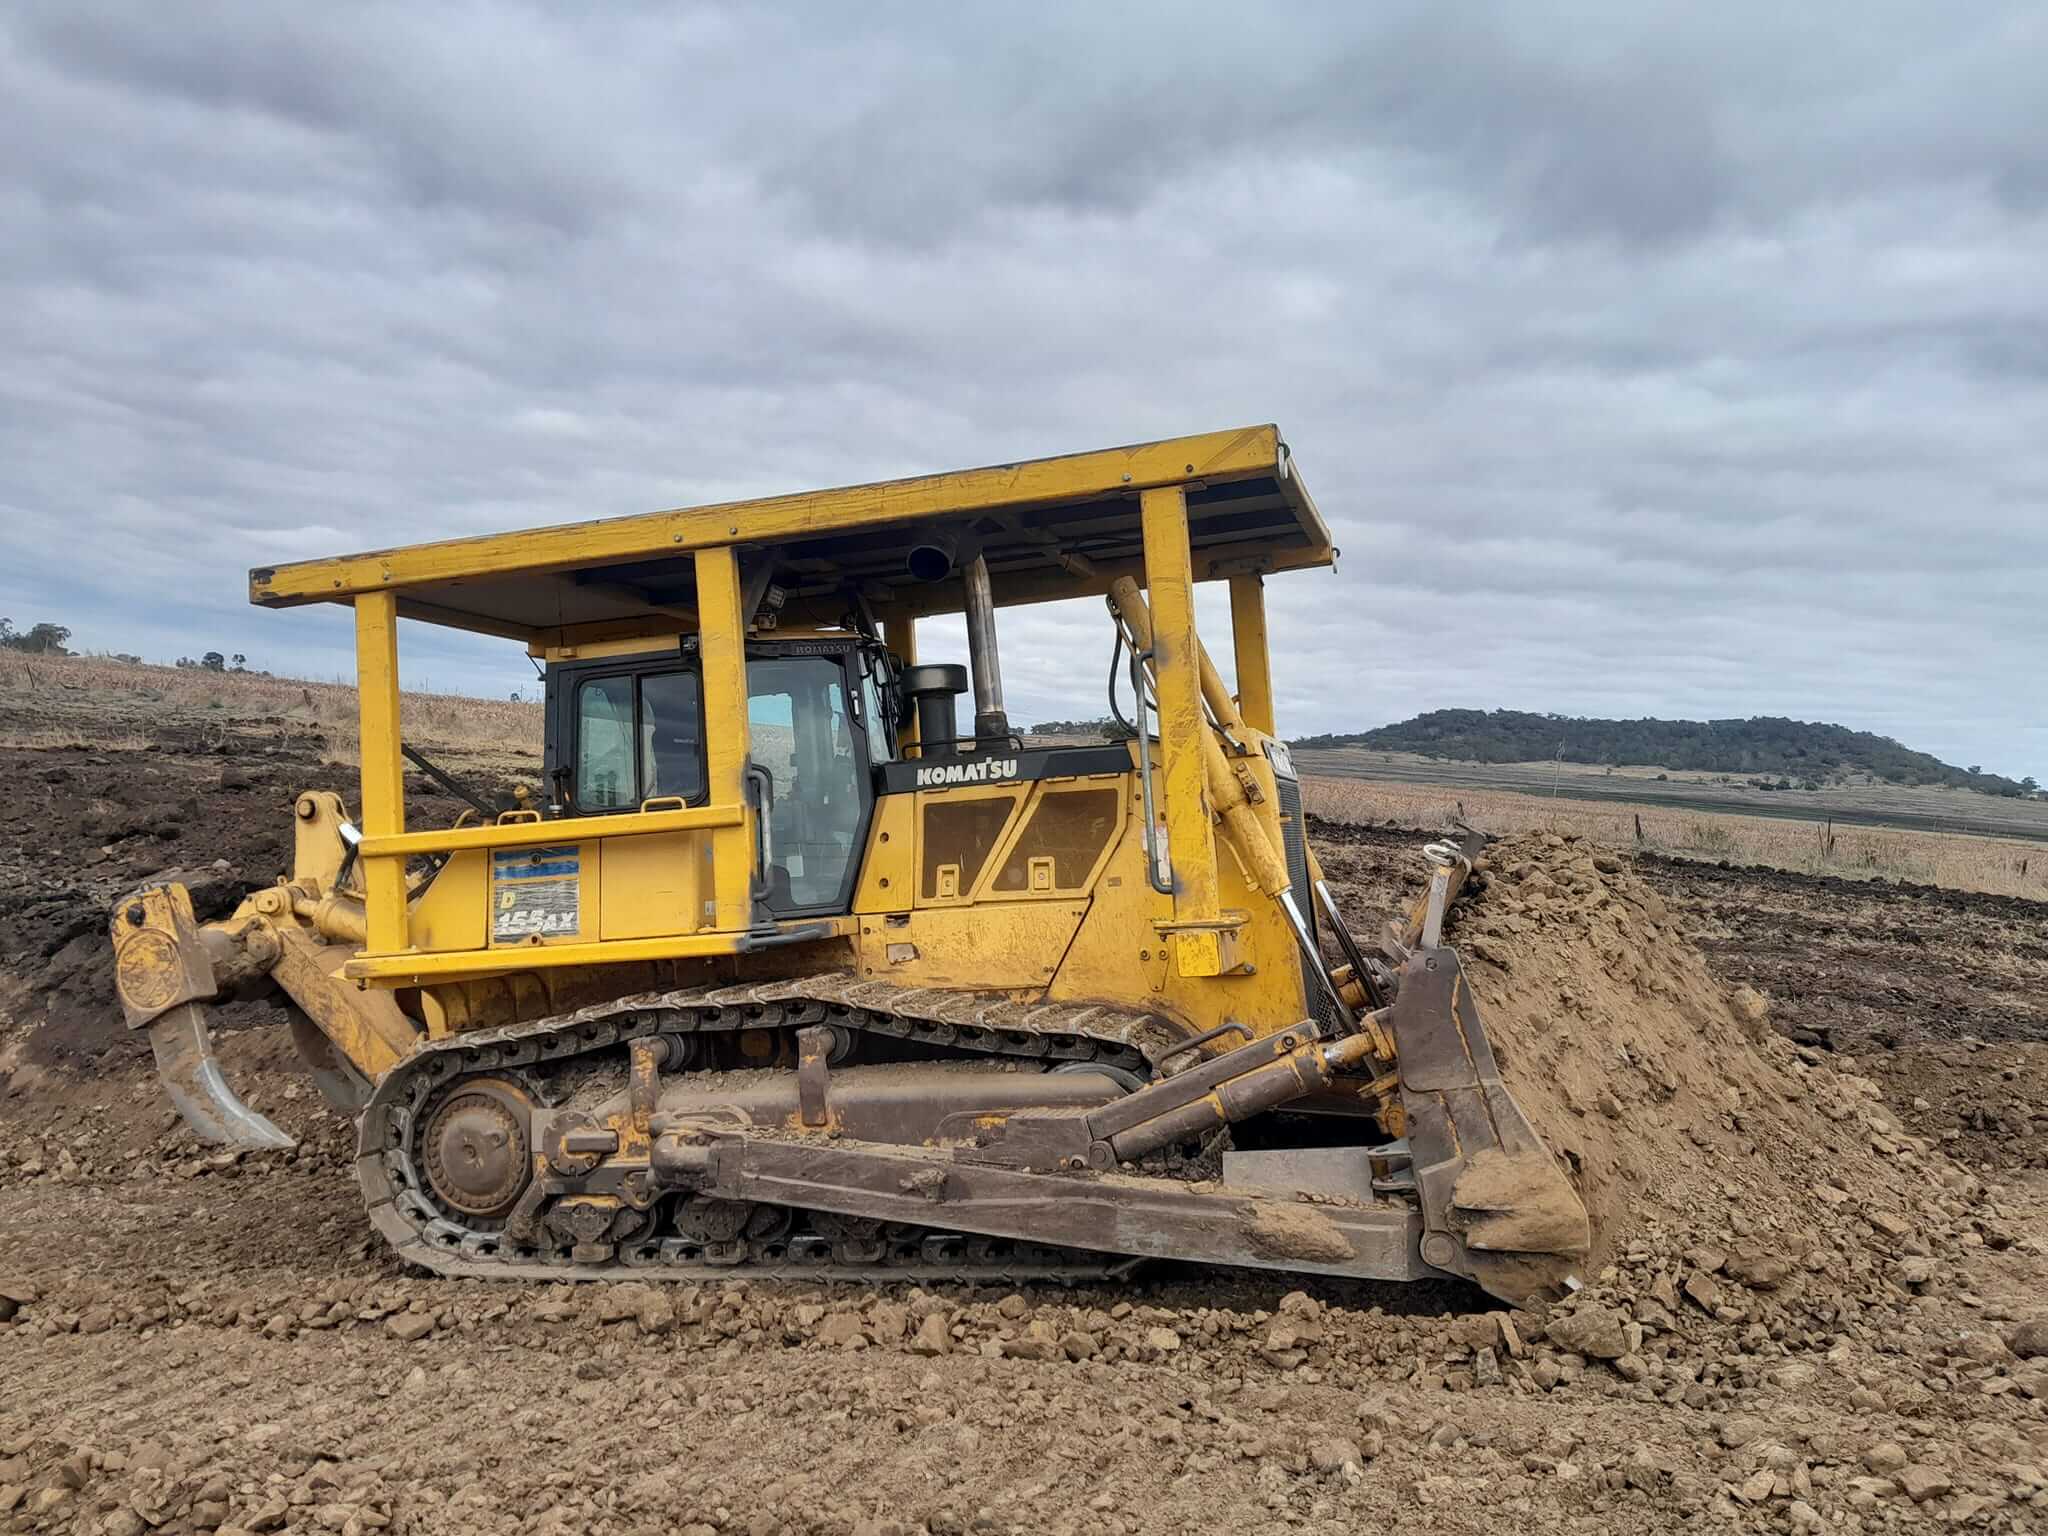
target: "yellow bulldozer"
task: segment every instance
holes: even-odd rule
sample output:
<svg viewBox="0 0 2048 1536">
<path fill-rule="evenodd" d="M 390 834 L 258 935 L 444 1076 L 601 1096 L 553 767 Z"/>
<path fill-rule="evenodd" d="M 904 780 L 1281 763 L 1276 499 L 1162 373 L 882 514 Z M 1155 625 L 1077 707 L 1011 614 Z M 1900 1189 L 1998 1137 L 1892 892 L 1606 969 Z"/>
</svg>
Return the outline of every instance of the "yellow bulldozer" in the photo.
<svg viewBox="0 0 2048 1536">
<path fill-rule="evenodd" d="M 358 1177 L 371 1221 L 404 1258 L 443 1274 L 552 1280 L 757 1274 L 928 1281 L 1108 1278 L 1152 1258 L 1397 1281 L 1458 1275 L 1516 1303 L 1569 1288 L 1590 1244 L 1586 1208 L 1507 1090 L 1443 921 L 1477 852 L 1471 843 L 1432 845 L 1427 893 L 1367 943 L 1346 926 L 1307 842 L 1297 776 L 1275 722 L 1264 579 L 1332 565 L 1337 552 L 1277 427 L 1261 426 L 962 472 L 455 540 L 251 571 L 253 603 L 352 605 L 360 701 L 359 814 L 330 792 L 298 794 L 293 870 L 206 926 L 178 884 L 141 890 L 111 913 L 119 992 L 129 1026 L 148 1029 L 167 1092 L 199 1137 L 240 1147 L 289 1144 L 224 1081 L 209 1043 L 207 1004 L 281 988 L 301 1055 L 326 1099 L 358 1127 Z M 541 783 L 438 829 L 407 824 L 406 761 L 460 789 L 399 737 L 399 618 L 516 640 L 545 668 L 545 757 Z M 1123 728 L 1096 742 L 1032 742 L 1012 728 L 1004 703 L 997 609 L 1076 596 L 1106 599 L 1111 706 Z M 1195 583 L 1228 583 L 1235 694 L 1196 633 Z M 919 657 L 918 619 L 964 615 L 965 665 Z"/>
</svg>

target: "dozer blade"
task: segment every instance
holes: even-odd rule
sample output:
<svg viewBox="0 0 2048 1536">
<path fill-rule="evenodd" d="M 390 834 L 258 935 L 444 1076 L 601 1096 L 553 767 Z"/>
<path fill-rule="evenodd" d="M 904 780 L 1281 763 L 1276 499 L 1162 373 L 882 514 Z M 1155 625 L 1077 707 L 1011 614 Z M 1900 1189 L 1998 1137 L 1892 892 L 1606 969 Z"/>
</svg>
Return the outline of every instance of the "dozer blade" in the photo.
<svg viewBox="0 0 2048 1536">
<path fill-rule="evenodd" d="M 1553 1298 L 1570 1288 L 1590 1246 L 1590 1223 L 1584 1204 L 1506 1086 L 1456 951 L 1442 947 L 1418 949 L 1407 958 L 1387 1022 L 1394 1037 L 1408 1148 L 1426 1223 L 1421 1256 L 1434 1267 L 1466 1276 L 1496 1296 L 1519 1302 Z"/>
<path fill-rule="evenodd" d="M 205 1004 L 191 1001 L 167 1010 L 148 1026 L 157 1065 L 166 1092 L 190 1129 L 203 1141 L 246 1150 L 289 1149 L 296 1141 L 242 1101 L 226 1082 L 210 1045 Z"/>
</svg>

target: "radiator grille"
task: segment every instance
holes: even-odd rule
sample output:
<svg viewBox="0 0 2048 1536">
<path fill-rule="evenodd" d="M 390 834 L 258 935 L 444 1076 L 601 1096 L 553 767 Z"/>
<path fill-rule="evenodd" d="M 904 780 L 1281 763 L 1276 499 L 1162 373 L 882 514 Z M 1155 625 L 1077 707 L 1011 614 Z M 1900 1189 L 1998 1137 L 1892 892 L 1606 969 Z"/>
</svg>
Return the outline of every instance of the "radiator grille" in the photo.
<svg viewBox="0 0 2048 1536">
<path fill-rule="evenodd" d="M 1275 775 L 1285 856 L 1294 898 L 1313 936 L 1317 935 L 1317 914 L 1309 877 L 1300 787 L 1296 780 Z M 1326 1028 L 1335 1028 L 1339 1022 L 1334 1006 L 1307 958 L 1303 956 L 1301 964 L 1305 998 L 1311 1014 Z"/>
</svg>

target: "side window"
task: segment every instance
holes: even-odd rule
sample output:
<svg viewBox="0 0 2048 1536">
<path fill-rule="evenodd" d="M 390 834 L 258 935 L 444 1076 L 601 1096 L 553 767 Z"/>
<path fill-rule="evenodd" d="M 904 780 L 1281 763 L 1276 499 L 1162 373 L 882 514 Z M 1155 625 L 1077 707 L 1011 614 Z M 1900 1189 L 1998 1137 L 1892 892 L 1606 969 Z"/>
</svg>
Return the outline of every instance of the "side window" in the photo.
<svg viewBox="0 0 2048 1536">
<path fill-rule="evenodd" d="M 641 742 L 641 800 L 658 796 L 678 796 L 694 801 L 704 790 L 704 768 L 700 735 L 699 680 L 695 673 L 680 671 L 647 675 L 641 679 L 639 719 Z"/>
<path fill-rule="evenodd" d="M 896 754 L 888 715 L 884 711 L 876 667 L 871 659 L 859 672 L 859 707 L 865 718 L 870 758 L 876 762 L 893 760 Z"/>
<path fill-rule="evenodd" d="M 591 812 L 638 805 L 633 726 L 633 678 L 628 675 L 591 679 L 580 683 L 577 694 L 575 800 L 579 809 Z"/>
<path fill-rule="evenodd" d="M 700 682 L 695 672 L 676 671 L 596 677 L 579 683 L 576 696 L 576 755 L 574 793 L 578 810 L 588 813 L 634 808 L 650 798 L 676 796 L 693 801 L 703 794 L 704 776 L 700 722 Z"/>
</svg>

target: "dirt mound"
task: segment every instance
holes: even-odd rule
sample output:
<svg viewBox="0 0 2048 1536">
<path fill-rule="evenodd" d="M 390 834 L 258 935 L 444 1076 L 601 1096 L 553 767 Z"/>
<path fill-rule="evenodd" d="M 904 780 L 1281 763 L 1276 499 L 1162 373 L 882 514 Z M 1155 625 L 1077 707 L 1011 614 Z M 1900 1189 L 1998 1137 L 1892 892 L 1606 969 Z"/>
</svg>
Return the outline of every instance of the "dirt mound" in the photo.
<svg viewBox="0 0 2048 1536">
<path fill-rule="evenodd" d="M 352 803 L 357 779 L 348 768 L 296 757 L 277 747 L 243 758 L 223 738 L 217 755 L 65 749 L 0 750 L 0 774 L 18 790 L 0 810 L 0 1010 L 29 1026 L 23 1052 L 32 1064 L 73 1066 L 148 1055 L 147 1041 L 124 1028 L 114 992 L 106 925 L 115 899 L 140 884 L 175 878 L 188 885 L 201 921 L 228 915 L 247 892 L 289 872 L 293 838 L 292 801 L 305 789 L 335 790 Z M 420 826 L 447 825 L 462 806 L 421 779 L 408 779 L 408 815 Z M 272 1020 L 268 1003 L 221 1009 L 223 1026 Z"/>
<path fill-rule="evenodd" d="M 1831 1237 L 1890 1254 L 1916 1223 L 1914 1205 L 1942 1192 L 1965 1193 L 1972 1180 L 1926 1141 L 1908 1135 L 1884 1107 L 1876 1084 L 1832 1069 L 1773 1032 L 1762 995 L 1719 982 L 1656 892 L 1619 857 L 1565 836 L 1542 834 L 1501 841 L 1489 850 L 1472 894 L 1452 912 L 1447 936 L 1465 957 L 1509 1085 L 1581 1190 L 1595 1224 L 1593 1269 L 1632 1253 L 1708 1250 L 1773 1269 L 1803 1262 Z"/>
</svg>

